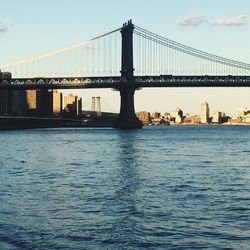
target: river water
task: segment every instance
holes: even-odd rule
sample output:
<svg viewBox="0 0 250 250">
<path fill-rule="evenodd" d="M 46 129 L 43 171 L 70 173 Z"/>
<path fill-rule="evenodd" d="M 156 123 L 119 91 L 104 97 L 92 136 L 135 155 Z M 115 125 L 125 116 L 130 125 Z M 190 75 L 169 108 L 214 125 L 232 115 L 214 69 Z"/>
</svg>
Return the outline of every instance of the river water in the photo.
<svg viewBox="0 0 250 250">
<path fill-rule="evenodd" d="M 250 127 L 234 127 L 204 126 L 190 127 L 186 126 L 168 127 L 147 127 L 141 130 L 125 131 L 110 129 L 43 129 L 19 131 L 0 132 L 0 249 L 149 249 L 199 249 L 203 248 L 218 249 L 250 249 Z"/>
</svg>

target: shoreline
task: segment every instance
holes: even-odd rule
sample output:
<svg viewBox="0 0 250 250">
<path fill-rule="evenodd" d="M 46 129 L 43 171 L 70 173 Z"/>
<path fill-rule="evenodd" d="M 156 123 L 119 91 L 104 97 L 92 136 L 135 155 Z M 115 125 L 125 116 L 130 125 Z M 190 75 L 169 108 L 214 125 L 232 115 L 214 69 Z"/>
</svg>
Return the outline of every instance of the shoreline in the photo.
<svg viewBox="0 0 250 250">
<path fill-rule="evenodd" d="M 215 124 L 203 124 L 187 123 L 183 123 L 179 124 L 161 124 L 157 125 L 149 124 L 143 126 L 150 126 L 154 127 L 161 126 L 209 126 L 213 127 L 218 126 L 250 126 L 250 122 L 249 124 L 245 123 L 236 123 L 238 124 L 233 123 L 229 123 Z"/>
<path fill-rule="evenodd" d="M 82 120 L 78 119 L 55 118 L 46 118 L 32 117 L 28 117 L 0 116 L 0 131 L 24 130 L 31 129 L 53 128 L 89 128 L 94 127 L 92 128 L 101 127 L 112 127 L 112 121 L 106 120 L 99 120 L 88 122 L 83 122 Z"/>
<path fill-rule="evenodd" d="M 229 123 L 213 124 L 196 124 L 184 123 L 182 124 L 172 124 L 169 126 L 250 126 L 250 124 L 240 123 L 234 124 L 236 123 Z"/>
<path fill-rule="evenodd" d="M 55 118 L 49 118 L 27 117 L 8 117 L 0 116 L 0 131 L 24 130 L 31 129 L 54 128 L 96 128 L 107 127 L 112 128 L 112 121 L 93 121 L 88 123 L 84 123 L 80 120 L 73 119 Z M 235 126 L 250 126 L 250 124 L 244 123 L 233 123 L 211 124 L 207 124 L 185 123 L 179 124 L 161 124 L 157 125 L 149 124 L 144 125 L 144 127 L 151 127 L 149 126 L 156 127 L 174 126 L 172 127 L 184 126 L 182 127 L 188 126 L 197 127 L 202 126 L 213 127 L 218 126 L 222 127 Z"/>
<path fill-rule="evenodd" d="M 1 116 L 0 119 L 0 131 L 13 130 L 20 130 L 38 128 L 48 128 L 69 127 L 76 127 L 81 125 L 81 121 L 79 121 L 71 119 L 51 118 L 47 118 L 29 117 L 7 117 Z"/>
</svg>

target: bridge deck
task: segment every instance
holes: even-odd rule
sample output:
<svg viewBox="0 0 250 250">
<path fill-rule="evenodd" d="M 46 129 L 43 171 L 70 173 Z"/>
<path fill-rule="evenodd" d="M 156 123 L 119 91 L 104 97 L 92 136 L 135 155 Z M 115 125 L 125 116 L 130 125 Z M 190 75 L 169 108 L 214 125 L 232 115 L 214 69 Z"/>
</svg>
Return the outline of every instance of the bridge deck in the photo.
<svg viewBox="0 0 250 250">
<path fill-rule="evenodd" d="M 46 89 L 79 89 L 104 88 L 108 88 L 117 89 L 125 87 L 143 88 L 154 87 L 224 87 L 250 87 L 250 76 L 182 76 L 162 75 L 160 76 L 135 76 L 132 81 L 125 78 L 116 76 L 112 77 L 87 77 L 43 78 L 20 78 L 8 80 L 0 80 L 0 90 L 11 90 Z"/>
</svg>

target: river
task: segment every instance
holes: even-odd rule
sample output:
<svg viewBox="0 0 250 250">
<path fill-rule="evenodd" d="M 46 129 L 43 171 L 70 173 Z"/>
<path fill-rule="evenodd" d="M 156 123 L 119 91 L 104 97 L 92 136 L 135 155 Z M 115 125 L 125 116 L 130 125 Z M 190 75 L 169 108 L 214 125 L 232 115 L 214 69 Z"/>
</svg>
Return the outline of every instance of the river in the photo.
<svg viewBox="0 0 250 250">
<path fill-rule="evenodd" d="M 203 248 L 220 249 L 250 249 L 250 127 L 190 126 L 159 126 L 157 127 L 146 127 L 141 130 L 125 131 L 105 128 L 40 129 L 17 131 L 0 131 L 0 249 L 145 249 L 199 249 Z"/>
</svg>

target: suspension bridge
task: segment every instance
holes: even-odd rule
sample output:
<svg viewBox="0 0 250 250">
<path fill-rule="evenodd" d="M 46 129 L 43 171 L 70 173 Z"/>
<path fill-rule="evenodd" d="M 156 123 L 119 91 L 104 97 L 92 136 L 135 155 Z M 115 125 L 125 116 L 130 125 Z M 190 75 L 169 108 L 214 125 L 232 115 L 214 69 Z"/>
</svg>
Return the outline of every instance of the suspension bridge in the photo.
<svg viewBox="0 0 250 250">
<path fill-rule="evenodd" d="M 30 58 L 12 63 L 0 65 L 0 70 L 11 73 L 12 74 L 4 73 L 0 79 L 0 90 L 57 89 L 111 88 L 120 91 L 121 101 L 120 113 L 114 127 L 121 128 L 139 128 L 143 126 L 136 116 L 134 108 L 134 92 L 141 88 L 154 87 L 250 87 L 250 64 L 215 55 L 207 52 L 190 47 L 158 35 L 133 24 L 131 19 L 121 27 L 105 34 L 75 45 L 39 56 Z"/>
</svg>

